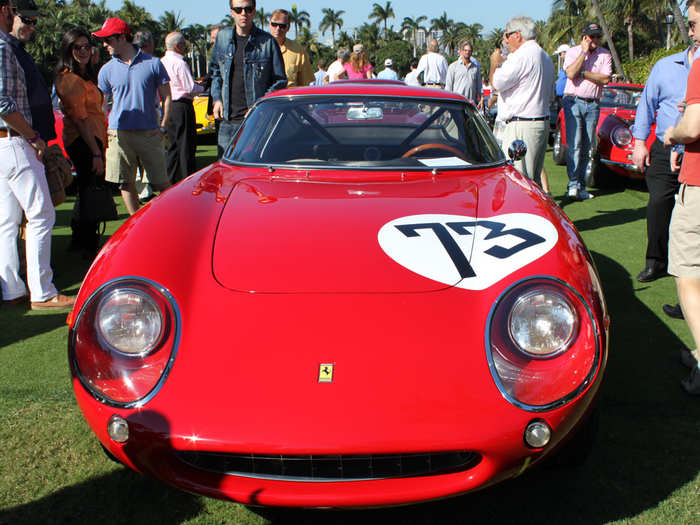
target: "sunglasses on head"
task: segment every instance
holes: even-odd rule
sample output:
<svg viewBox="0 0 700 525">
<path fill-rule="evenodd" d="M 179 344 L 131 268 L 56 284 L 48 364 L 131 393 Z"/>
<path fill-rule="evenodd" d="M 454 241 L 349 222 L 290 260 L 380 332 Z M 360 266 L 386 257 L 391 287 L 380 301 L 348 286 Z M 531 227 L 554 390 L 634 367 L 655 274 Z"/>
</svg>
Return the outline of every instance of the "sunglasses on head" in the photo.
<svg viewBox="0 0 700 525">
<path fill-rule="evenodd" d="M 38 19 L 34 18 L 30 18 L 20 15 L 19 16 L 20 19 L 23 24 L 28 25 L 36 26 L 38 22 Z"/>
<path fill-rule="evenodd" d="M 252 14 L 255 10 L 254 6 L 250 5 L 246 6 L 241 6 L 231 7 L 231 9 L 237 14 L 241 14 L 244 10 L 246 14 Z"/>
<path fill-rule="evenodd" d="M 289 26 L 285 23 L 274 22 L 270 22 L 270 24 L 272 27 L 281 28 L 283 29 Z"/>
</svg>

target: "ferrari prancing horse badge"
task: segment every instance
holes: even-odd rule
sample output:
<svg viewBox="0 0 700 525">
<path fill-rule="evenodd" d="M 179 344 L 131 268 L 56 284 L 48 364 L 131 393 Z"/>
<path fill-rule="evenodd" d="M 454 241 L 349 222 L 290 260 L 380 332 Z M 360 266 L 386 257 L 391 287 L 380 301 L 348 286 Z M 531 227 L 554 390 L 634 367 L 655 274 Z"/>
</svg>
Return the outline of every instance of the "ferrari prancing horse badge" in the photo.
<svg viewBox="0 0 700 525">
<path fill-rule="evenodd" d="M 328 383 L 333 382 L 333 378 L 334 364 L 330 363 L 321 363 L 319 366 L 318 383 Z"/>
</svg>

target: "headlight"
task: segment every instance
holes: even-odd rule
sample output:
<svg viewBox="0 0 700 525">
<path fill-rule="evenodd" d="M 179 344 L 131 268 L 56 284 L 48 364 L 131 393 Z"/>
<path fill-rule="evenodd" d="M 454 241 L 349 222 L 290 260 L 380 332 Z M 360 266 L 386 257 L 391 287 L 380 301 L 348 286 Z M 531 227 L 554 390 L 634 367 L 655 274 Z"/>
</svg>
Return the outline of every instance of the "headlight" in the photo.
<svg viewBox="0 0 700 525">
<path fill-rule="evenodd" d="M 542 277 L 525 279 L 506 290 L 492 307 L 487 334 L 487 356 L 493 378 L 504 397 L 518 407 L 532 411 L 546 411 L 567 403 L 583 391 L 594 376 L 600 361 L 600 349 L 599 334 L 592 312 L 579 293 L 565 283 L 551 278 Z"/>
<path fill-rule="evenodd" d="M 633 136 L 628 127 L 620 126 L 616 126 L 613 130 L 611 134 L 611 139 L 614 144 L 620 148 L 624 148 L 630 144 L 631 144 Z"/>
<path fill-rule="evenodd" d="M 512 341 L 524 352 L 535 357 L 548 357 L 565 350 L 573 338 L 577 325 L 576 313 L 573 307 L 565 297 L 556 292 L 537 291 L 524 295 L 517 299 L 511 311 L 508 327 Z"/>
<path fill-rule="evenodd" d="M 155 283 L 137 278 L 122 278 L 107 283 L 92 294 L 82 306 L 70 334 L 69 353 L 73 373 L 83 386 L 97 399 L 112 406 L 123 407 L 133 407 L 147 402 L 164 382 L 173 363 L 179 338 L 180 322 L 176 303 L 169 292 Z"/>
<path fill-rule="evenodd" d="M 99 333 L 107 344 L 117 351 L 129 355 L 144 355 L 151 351 L 161 339 L 163 331 L 163 319 L 162 314 L 154 300 L 144 291 L 133 288 L 120 288 L 111 292 L 101 300 L 96 312 L 96 322 Z"/>
</svg>

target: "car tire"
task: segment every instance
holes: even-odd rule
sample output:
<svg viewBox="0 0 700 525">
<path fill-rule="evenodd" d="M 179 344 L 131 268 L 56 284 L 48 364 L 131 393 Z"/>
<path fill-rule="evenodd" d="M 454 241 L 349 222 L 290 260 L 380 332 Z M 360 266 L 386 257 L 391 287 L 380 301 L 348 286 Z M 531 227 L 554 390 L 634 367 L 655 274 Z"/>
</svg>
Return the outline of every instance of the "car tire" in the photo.
<svg viewBox="0 0 700 525">
<path fill-rule="evenodd" d="M 562 143 L 561 133 L 561 129 L 558 125 L 554 134 L 553 147 L 553 160 L 556 165 L 566 165 L 566 147 Z"/>
</svg>

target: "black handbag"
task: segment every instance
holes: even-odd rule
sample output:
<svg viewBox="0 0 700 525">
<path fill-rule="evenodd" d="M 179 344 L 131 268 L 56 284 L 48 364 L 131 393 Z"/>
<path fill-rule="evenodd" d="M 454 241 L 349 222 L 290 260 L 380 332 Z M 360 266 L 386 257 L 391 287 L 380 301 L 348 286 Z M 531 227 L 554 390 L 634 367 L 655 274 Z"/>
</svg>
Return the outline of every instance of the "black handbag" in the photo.
<svg viewBox="0 0 700 525">
<path fill-rule="evenodd" d="M 78 200 L 79 216 L 82 220 L 92 222 L 103 222 L 117 219 L 118 217 L 116 206 L 112 194 L 111 188 L 107 185 L 91 185 L 86 187 L 79 192 L 80 196 Z"/>
</svg>

